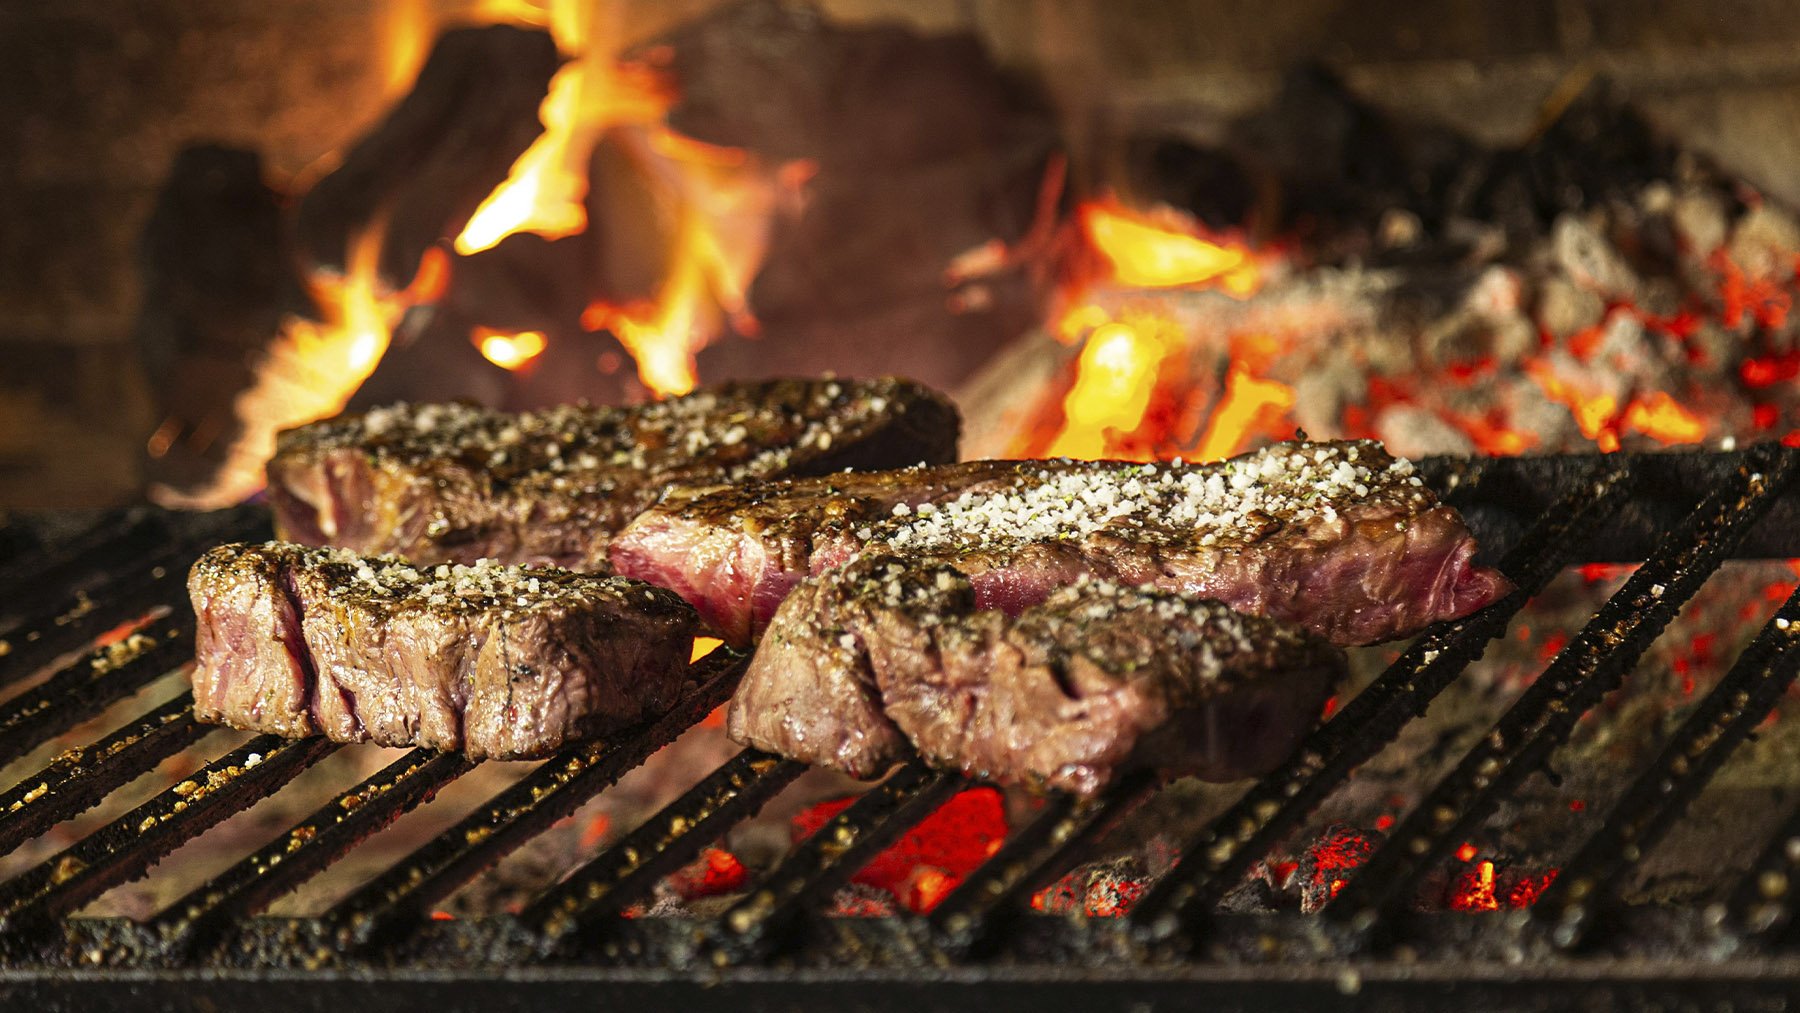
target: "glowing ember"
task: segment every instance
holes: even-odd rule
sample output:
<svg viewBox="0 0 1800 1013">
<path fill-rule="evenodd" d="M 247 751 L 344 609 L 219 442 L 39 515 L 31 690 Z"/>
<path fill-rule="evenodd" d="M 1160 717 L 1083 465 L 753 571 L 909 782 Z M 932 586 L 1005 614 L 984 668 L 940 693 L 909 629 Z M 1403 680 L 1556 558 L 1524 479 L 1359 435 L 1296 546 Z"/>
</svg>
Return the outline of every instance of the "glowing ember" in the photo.
<svg viewBox="0 0 1800 1013">
<path fill-rule="evenodd" d="M 678 896 L 688 900 L 731 893 L 742 889 L 748 880 L 748 871 L 732 852 L 717 848 L 707 848 L 699 859 L 668 877 Z"/>
<path fill-rule="evenodd" d="M 536 359 L 547 348 L 547 338 L 542 331 L 528 331 L 513 333 L 498 332 L 484 327 L 477 327 L 470 336 L 484 357 L 494 364 L 510 371 L 516 371 Z"/>
<path fill-rule="evenodd" d="M 904 904 L 928 900 L 933 904 L 991 855 L 1009 831 L 1000 794 L 992 788 L 974 788 L 959 793 L 870 861 L 853 878 L 853 882 L 887 891 Z M 808 837 L 856 800 L 847 798 L 821 803 L 801 812 L 792 822 L 793 837 L 797 841 Z M 936 871 L 923 882 L 914 877 L 923 866 Z"/>
<path fill-rule="evenodd" d="M 1495 893 L 1495 867 L 1492 861 L 1484 860 L 1479 862 L 1474 870 L 1459 877 L 1449 900 L 1450 909 L 1461 911 L 1495 911 L 1501 907 Z"/>
</svg>

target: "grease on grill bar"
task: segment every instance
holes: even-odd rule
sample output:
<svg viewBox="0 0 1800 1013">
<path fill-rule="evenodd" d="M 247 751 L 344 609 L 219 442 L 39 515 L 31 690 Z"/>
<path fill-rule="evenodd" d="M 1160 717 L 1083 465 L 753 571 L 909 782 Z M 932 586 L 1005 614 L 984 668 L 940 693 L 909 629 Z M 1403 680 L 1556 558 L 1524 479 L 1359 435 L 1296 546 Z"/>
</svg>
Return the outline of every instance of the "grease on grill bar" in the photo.
<svg viewBox="0 0 1800 1013">
<path fill-rule="evenodd" d="M 624 918 L 628 907 L 791 784 L 801 765 L 750 750 L 688 779 L 688 791 L 527 904 L 520 915 L 436 924 L 425 917 L 434 904 L 615 781 L 728 698 L 745 659 L 722 651 L 694 663 L 694 693 L 674 712 L 615 740 L 567 748 L 313 919 L 253 917 L 470 769 L 462 757 L 413 751 L 337 796 L 139 927 L 64 917 L 217 823 L 272 793 L 336 748 L 329 743 L 257 737 L 0 885 L 0 919 L 7 949 L 0 975 L 80 974 L 68 952 L 111 953 L 196 988 L 206 968 L 306 965 L 351 975 L 411 974 L 422 954 L 490 969 L 538 962 L 551 982 L 570 972 L 608 981 L 610 963 L 648 963 L 662 981 L 694 983 L 696 966 L 725 983 L 743 966 L 778 956 L 866 968 L 916 961 L 1041 982 L 1075 962 L 1129 981 L 1201 981 L 1230 945 L 1351 958 L 1359 945 L 1405 937 L 1426 960 L 1404 970 L 1369 948 L 1355 967 L 1422 981 L 1453 979 L 1467 959 L 1458 948 L 1493 926 L 1517 948 L 1630 936 L 1645 914 L 1620 903 L 1621 884 L 1788 688 L 1800 666 L 1800 596 L 1791 597 L 1582 842 L 1530 917 L 1545 932 L 1518 934 L 1519 920 L 1442 915 L 1463 927 L 1433 939 L 1396 915 L 1431 868 L 1565 743 L 1577 718 L 1623 681 L 1646 646 L 1728 555 L 1800 556 L 1800 498 L 1792 490 L 1797 452 L 1771 446 L 1738 453 L 1424 462 L 1423 471 L 1467 516 L 1521 590 L 1482 613 L 1432 629 L 1310 737 L 1292 760 L 1222 809 L 1124 919 L 1126 933 L 1028 913 L 1032 893 L 1073 866 L 1103 854 L 1109 829 L 1154 789 L 1137 778 L 1088 803 L 1054 796 L 924 918 L 830 919 L 831 933 L 815 932 L 834 895 L 873 855 L 917 825 L 966 783 L 961 777 L 907 764 L 801 843 L 714 921 Z M 68 542 L 12 556 L 0 568 L 1 600 L 0 627 L 36 646 L 0 657 L 0 683 L 24 678 L 107 631 L 168 606 L 138 641 L 77 656 L 0 707 L 0 755 L 15 760 L 186 662 L 193 632 L 175 578 L 199 549 L 262 524 L 250 510 L 185 520 L 137 510 L 108 517 Z M 1618 592 L 1348 882 L 1323 919 L 1280 913 L 1249 918 L 1216 914 L 1220 900 L 1431 704 L 1566 565 L 1644 551 L 1651 557 Z M 12 849 L 84 810 L 215 730 L 193 722 L 185 695 L 127 718 L 93 742 L 55 757 L 0 796 L 0 848 Z M 1691 915 L 1747 948 L 1775 946 L 1790 932 L 1800 868 L 1800 811 L 1768 841 L 1728 904 Z M 1336 991 L 1344 979 L 1302 958 L 1278 972 Z"/>
</svg>

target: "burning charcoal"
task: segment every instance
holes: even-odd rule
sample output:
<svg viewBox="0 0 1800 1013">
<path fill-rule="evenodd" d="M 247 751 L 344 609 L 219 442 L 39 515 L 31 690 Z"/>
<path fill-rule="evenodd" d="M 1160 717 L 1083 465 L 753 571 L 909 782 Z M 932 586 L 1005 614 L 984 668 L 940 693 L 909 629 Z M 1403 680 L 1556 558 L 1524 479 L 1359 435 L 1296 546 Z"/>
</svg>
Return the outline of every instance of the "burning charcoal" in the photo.
<svg viewBox="0 0 1800 1013">
<path fill-rule="evenodd" d="M 853 882 L 837 891 L 828 912 L 829 916 L 883 918 L 892 916 L 895 912 L 895 898 L 886 891 L 858 882 Z"/>
<path fill-rule="evenodd" d="M 256 153 L 203 145 L 182 151 L 177 157 L 140 240 L 145 288 L 135 333 L 161 424 L 148 472 L 152 480 L 181 491 L 204 483 L 224 460 L 240 429 L 233 403 L 237 394 L 252 384 L 255 370 L 286 315 L 312 311 L 300 281 L 286 265 L 293 262 L 280 211 L 281 197 L 265 184 L 262 161 Z"/>
<path fill-rule="evenodd" d="M 1570 214 L 1559 217 L 1555 224 L 1552 237 L 1554 255 L 1563 272 L 1579 286 L 1613 301 L 1633 302 L 1638 300 L 1642 283 L 1634 271 L 1597 226 L 1593 219 Z"/>
<path fill-rule="evenodd" d="M 349 150 L 340 166 L 316 185 L 298 204 L 297 221 L 302 252 L 317 266 L 342 270 L 354 240 L 379 221 L 387 223 L 380 261 L 381 276 L 396 290 L 411 280 L 426 248 L 455 236 L 482 201 L 506 177 L 513 163 L 542 131 L 537 112 L 560 61 L 548 32 L 508 25 L 448 30 L 439 37 L 410 91 L 370 133 Z"/>
<path fill-rule="evenodd" d="M 1365 831 L 1344 823 L 1332 823 L 1318 836 L 1300 859 L 1291 882 L 1298 891 L 1302 910 L 1308 913 L 1316 912 L 1326 906 L 1353 874 L 1373 853 L 1383 836 L 1373 831 Z"/>
<path fill-rule="evenodd" d="M 1135 856 L 1124 856 L 1079 867 L 1034 895 L 1030 904 L 1034 910 L 1051 914 L 1067 914 L 1078 911 L 1086 917 L 1110 918 L 1124 916 L 1149 887 L 1152 877 L 1143 860 Z"/>
<path fill-rule="evenodd" d="M 1605 301 L 1591 289 L 1581 287 L 1562 274 L 1547 277 L 1540 286 L 1536 309 L 1537 318 L 1545 331 L 1553 337 L 1566 340 L 1576 334 L 1600 323 L 1605 310 Z"/>
<path fill-rule="evenodd" d="M 1375 419 L 1376 434 L 1390 450 L 1405 457 L 1419 457 L 1444 454 L 1469 455 L 1476 452 L 1476 445 L 1467 435 L 1429 410 L 1414 405 L 1399 404 L 1386 407 Z"/>
<path fill-rule="evenodd" d="M 748 880 L 748 871 L 732 852 L 717 848 L 707 848 L 697 860 L 671 875 L 668 881 L 674 892 L 684 900 L 725 895 L 741 890 Z"/>
<path fill-rule="evenodd" d="M 998 791 L 985 787 L 966 790 L 956 795 L 862 867 L 853 878 L 853 882 L 884 890 L 891 898 L 903 898 L 917 868 L 930 866 L 958 880 L 970 873 L 997 850 L 1008 832 L 1002 797 Z M 803 811 L 793 821 L 793 837 L 796 842 L 810 836 L 855 800 L 848 798 L 824 802 Z"/>
</svg>

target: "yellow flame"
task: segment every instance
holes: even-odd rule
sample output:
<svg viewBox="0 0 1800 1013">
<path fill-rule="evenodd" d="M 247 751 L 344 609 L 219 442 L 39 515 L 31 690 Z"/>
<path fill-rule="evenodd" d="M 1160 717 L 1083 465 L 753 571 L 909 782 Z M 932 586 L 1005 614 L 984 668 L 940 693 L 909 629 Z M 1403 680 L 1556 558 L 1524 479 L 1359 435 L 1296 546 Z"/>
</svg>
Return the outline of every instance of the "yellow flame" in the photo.
<svg viewBox="0 0 1800 1013">
<path fill-rule="evenodd" d="M 1226 389 L 1214 409 L 1194 456 L 1199 461 L 1222 460 L 1248 448 L 1249 439 L 1262 427 L 1271 424 L 1282 416 L 1296 402 L 1294 389 L 1277 381 L 1260 379 L 1252 375 L 1243 363 L 1235 363 L 1228 373 Z"/>
<path fill-rule="evenodd" d="M 1089 459 L 1118 453 L 1110 436 L 1135 432 L 1143 422 L 1163 361 L 1180 343 L 1180 330 L 1171 322 L 1157 317 L 1139 316 L 1123 321 L 1111 321 L 1092 331 L 1080 353 L 1076 381 L 1064 401 L 1065 425 L 1048 449 L 1050 455 Z"/>
<path fill-rule="evenodd" d="M 1173 215 L 1153 216 L 1129 212 L 1117 206 L 1090 204 L 1081 208 L 1080 221 L 1090 244 L 1109 261 L 1114 281 L 1138 287 L 1181 287 L 1213 283 L 1240 297 L 1246 297 L 1260 286 L 1260 272 L 1246 247 L 1220 245 L 1198 235 L 1198 225 Z"/>
<path fill-rule="evenodd" d="M 391 0 L 384 10 L 380 26 L 384 94 L 391 98 L 404 94 L 412 84 L 424 59 L 427 39 L 433 27 L 424 0 Z"/>
<path fill-rule="evenodd" d="M 180 508 L 214 508 L 237 503 L 264 487 L 264 465 L 273 454 L 277 432 L 338 413 L 372 372 L 388 346 L 392 327 L 406 307 L 431 294 L 425 290 L 441 285 L 443 265 L 430 257 L 421 265 L 420 280 L 401 293 L 383 294 L 378 282 L 378 266 L 385 223 L 377 221 L 354 239 L 343 278 L 314 277 L 309 287 L 325 318 L 324 322 L 290 317 L 258 368 L 254 384 L 238 395 L 233 405 L 243 432 L 207 486 L 189 494 L 159 486 L 151 494 L 162 505 Z"/>
<path fill-rule="evenodd" d="M 483 327 L 476 327 L 471 337 L 481 354 L 492 363 L 510 371 L 517 370 L 536 359 L 547 347 L 547 337 L 542 331 L 526 331 L 513 333 L 496 331 Z"/>
<path fill-rule="evenodd" d="M 555 73 L 538 114 L 545 130 L 511 167 L 508 177 L 476 210 L 454 242 L 455 251 L 465 256 L 492 247 L 509 235 L 529 231 L 552 239 L 575 234 L 586 229 L 587 159 L 602 128 L 619 123 L 651 123 L 660 119 L 668 98 L 643 77 L 621 73 L 614 63 L 611 24 L 600 25 L 602 11 L 619 16 L 613 5 L 557 0 L 546 8 L 516 0 L 486 3 L 480 14 L 489 19 L 548 25 L 561 51 L 573 58 Z"/>
</svg>

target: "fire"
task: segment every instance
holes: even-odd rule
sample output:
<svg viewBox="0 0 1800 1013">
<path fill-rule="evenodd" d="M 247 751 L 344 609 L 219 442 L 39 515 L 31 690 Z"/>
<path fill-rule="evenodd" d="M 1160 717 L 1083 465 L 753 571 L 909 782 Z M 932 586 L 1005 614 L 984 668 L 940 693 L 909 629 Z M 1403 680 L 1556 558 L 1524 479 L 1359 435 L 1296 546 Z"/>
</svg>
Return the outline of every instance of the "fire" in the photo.
<svg viewBox="0 0 1800 1013">
<path fill-rule="evenodd" d="M 1127 434 L 1137 430 L 1145 415 L 1163 360 L 1179 347 L 1181 336 L 1172 323 L 1151 316 L 1128 322 L 1108 322 L 1088 336 L 1078 359 L 1076 382 L 1065 400 L 1065 426 L 1048 451 L 1053 456 L 1092 458 L 1107 453 L 1109 430 Z"/>
<path fill-rule="evenodd" d="M 728 318 L 744 334 L 755 330 L 744 296 L 766 241 L 766 225 L 778 178 L 804 180 L 803 166 L 791 165 L 766 173 L 744 151 L 705 145 L 676 135 L 661 123 L 672 98 L 659 77 L 616 63 L 611 41 L 618 37 L 615 6 L 554 0 L 546 7 L 515 0 L 487 5 L 486 17 L 549 25 L 561 51 L 573 57 L 554 77 L 539 114 L 545 131 L 514 164 L 507 178 L 477 209 L 453 244 L 463 256 L 493 247 L 512 234 L 526 232 L 557 239 L 587 230 L 589 156 L 606 131 L 623 126 L 637 128 L 647 140 L 639 155 L 643 169 L 667 195 L 676 219 L 671 252 L 660 289 L 646 302 L 627 305 L 596 302 L 581 315 L 585 330 L 610 330 L 633 356 L 643 383 L 658 395 L 687 393 L 697 385 L 694 356 Z"/>
<path fill-rule="evenodd" d="M 1193 446 L 1182 446 L 1171 423 L 1194 410 L 1183 402 L 1183 366 L 1206 336 L 1194 334 L 1162 308 L 1145 305 L 1114 313 L 1086 295 L 1093 286 L 1161 289 L 1218 290 L 1235 299 L 1249 298 L 1264 284 L 1266 263 L 1240 240 L 1208 235 L 1196 223 L 1169 209 L 1137 213 L 1109 199 L 1082 205 L 1075 215 L 1080 234 L 1093 257 L 1096 277 L 1063 294 L 1067 307 L 1050 329 L 1062 342 L 1080 345 L 1073 383 L 1064 399 L 1062 428 L 1038 449 L 1047 456 L 1149 458 L 1180 452 L 1206 460 L 1226 456 L 1240 449 L 1260 428 L 1276 424 L 1293 404 L 1292 389 L 1261 374 L 1272 357 L 1252 348 L 1242 359 L 1233 347 L 1233 363 L 1217 403 L 1190 427 L 1199 434 Z M 1260 336 L 1233 336 L 1232 343 L 1268 341 Z"/>
<path fill-rule="evenodd" d="M 491 362 L 510 371 L 518 370 L 536 359 L 547 348 L 547 338 L 542 331 L 528 331 L 513 333 L 498 332 L 482 327 L 476 327 L 472 334 L 472 339 L 483 356 Z"/>
<path fill-rule="evenodd" d="M 1657 391 L 1630 398 L 1622 408 L 1614 394 L 1586 392 L 1557 374 L 1553 366 L 1544 359 L 1532 359 L 1525 364 L 1525 371 L 1549 397 L 1567 407 L 1583 435 L 1595 441 L 1600 450 L 1610 453 L 1620 449 L 1622 433 L 1637 432 L 1664 444 L 1693 444 L 1703 441 L 1708 431 L 1705 420 L 1679 404 L 1667 392 Z"/>
<path fill-rule="evenodd" d="M 356 238 L 347 258 L 347 272 L 342 278 L 315 274 L 308 287 L 325 320 L 290 318 L 270 348 L 252 386 L 239 394 L 233 407 L 244 430 L 207 487 L 188 494 L 160 486 L 150 492 L 161 505 L 179 508 L 214 508 L 240 502 L 264 487 L 264 465 L 273 454 L 277 432 L 338 413 L 377 366 L 388 345 L 393 327 L 407 308 L 439 298 L 447 281 L 448 267 L 443 251 L 428 251 L 412 284 L 396 294 L 382 290 L 378 268 L 384 224 L 378 220 Z M 152 453 L 158 448 L 158 437 L 152 436 Z"/>
<path fill-rule="evenodd" d="M 1079 223 L 1090 245 L 1110 264 L 1112 279 L 1123 285 L 1146 288 L 1189 287 L 1212 284 L 1240 297 L 1247 297 L 1261 287 L 1260 272 L 1247 247 L 1240 244 L 1219 244 L 1199 234 L 1198 226 L 1170 210 L 1159 213 L 1135 213 L 1111 201 L 1085 205 L 1079 212 Z"/>
<path fill-rule="evenodd" d="M 666 97 L 617 71 L 611 46 L 602 43 L 617 35 L 612 26 L 599 24 L 602 13 L 618 14 L 611 6 L 558 0 L 545 7 L 517 1 L 488 3 L 483 12 L 486 20 L 547 25 L 562 52 L 573 57 L 554 77 L 538 113 L 545 130 L 513 165 L 506 180 L 478 207 L 454 242 L 456 252 L 466 255 L 488 249 L 515 232 L 530 232 L 553 238 L 581 233 L 588 225 L 583 201 L 587 188 L 587 158 L 602 129 L 613 123 L 658 121 L 666 107 Z"/>
</svg>

